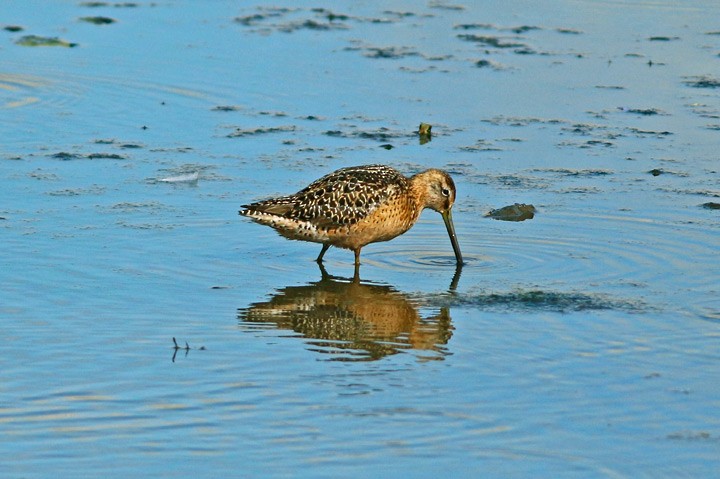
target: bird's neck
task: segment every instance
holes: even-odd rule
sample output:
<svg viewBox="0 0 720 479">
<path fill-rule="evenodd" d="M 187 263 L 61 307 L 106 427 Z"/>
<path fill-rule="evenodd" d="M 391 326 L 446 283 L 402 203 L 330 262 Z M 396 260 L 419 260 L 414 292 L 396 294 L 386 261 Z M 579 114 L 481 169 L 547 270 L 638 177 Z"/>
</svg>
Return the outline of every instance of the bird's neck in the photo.
<svg viewBox="0 0 720 479">
<path fill-rule="evenodd" d="M 410 185 L 411 195 L 421 211 L 423 209 L 427 206 L 428 195 L 429 197 L 428 185 L 429 183 L 428 178 L 431 174 L 431 170 L 426 170 L 415 175 L 410 178 Z"/>
</svg>

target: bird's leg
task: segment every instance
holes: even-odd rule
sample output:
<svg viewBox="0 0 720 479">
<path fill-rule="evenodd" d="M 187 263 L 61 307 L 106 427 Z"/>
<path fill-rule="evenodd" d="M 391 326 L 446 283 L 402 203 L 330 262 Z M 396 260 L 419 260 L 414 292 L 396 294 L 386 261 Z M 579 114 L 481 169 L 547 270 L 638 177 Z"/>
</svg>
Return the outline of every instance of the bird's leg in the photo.
<svg viewBox="0 0 720 479">
<path fill-rule="evenodd" d="M 330 245 L 331 244 L 323 244 L 323 246 L 319 255 L 316 260 L 317 264 L 321 264 L 323 260 L 322 259 L 327 250 L 329 249 Z"/>
<path fill-rule="evenodd" d="M 360 264 L 360 252 L 361 248 L 359 248 L 352 250 L 354 251 L 355 261 L 355 266 L 359 266 Z"/>
<path fill-rule="evenodd" d="M 326 280 L 330 280 L 332 279 L 331 275 L 328 274 L 322 262 L 318 262 L 318 264 L 321 274 L 321 280 L 325 281 Z"/>
</svg>

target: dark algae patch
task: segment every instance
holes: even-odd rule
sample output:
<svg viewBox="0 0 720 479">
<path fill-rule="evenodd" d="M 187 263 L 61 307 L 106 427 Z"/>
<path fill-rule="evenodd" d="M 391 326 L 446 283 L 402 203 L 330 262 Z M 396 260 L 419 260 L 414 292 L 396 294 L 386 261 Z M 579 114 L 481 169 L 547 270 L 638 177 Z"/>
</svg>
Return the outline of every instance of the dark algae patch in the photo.
<svg viewBox="0 0 720 479">
<path fill-rule="evenodd" d="M 91 17 L 83 17 L 79 18 L 80 21 L 97 25 L 106 25 L 111 24 L 116 22 L 116 20 L 112 18 L 100 16 L 93 16 Z"/>
<path fill-rule="evenodd" d="M 223 112 L 240 111 L 244 109 L 240 106 L 234 105 L 220 105 L 212 108 L 212 111 L 221 111 Z"/>
<path fill-rule="evenodd" d="M 392 21 L 384 18 L 371 18 L 357 17 L 345 14 L 333 12 L 323 8 L 304 9 L 274 8 L 261 8 L 259 12 L 238 17 L 233 20 L 244 26 L 267 31 L 274 31 L 286 33 L 291 33 L 301 30 L 328 31 L 337 30 L 346 30 L 350 28 L 349 22 L 362 23 L 388 23 Z"/>
<path fill-rule="evenodd" d="M 462 294 L 450 297 L 451 303 L 456 306 L 464 306 L 477 307 L 486 309 L 535 311 L 539 310 L 566 313 L 575 311 L 616 310 L 638 312 L 648 308 L 642 302 L 615 298 L 602 294 L 593 294 L 576 291 L 550 291 L 535 289 L 519 289 L 505 292 L 482 292 Z"/>
<path fill-rule="evenodd" d="M 605 176 L 613 174 L 613 172 L 609 170 L 597 169 L 579 169 L 557 168 L 546 168 L 542 169 L 536 169 L 533 171 L 553 173 L 564 176 L 573 177 L 589 177 L 587 178 Z"/>
<path fill-rule="evenodd" d="M 367 47 L 366 50 L 365 56 L 369 58 L 382 59 L 396 59 L 411 56 L 421 56 L 418 52 L 406 47 L 398 47 L 391 46 L 387 47 Z"/>
<path fill-rule="evenodd" d="M 94 8 L 107 7 L 130 8 L 134 8 L 139 6 L 139 3 L 129 2 L 123 2 L 115 3 L 96 1 L 98 2 L 84 2 L 80 3 L 80 6 L 85 7 Z"/>
<path fill-rule="evenodd" d="M 680 38 L 676 36 L 671 37 L 669 36 L 653 36 L 648 38 L 649 41 L 653 41 L 666 42 L 680 40 Z"/>
<path fill-rule="evenodd" d="M 33 47 L 46 46 L 52 47 L 56 46 L 69 48 L 76 47 L 78 43 L 73 43 L 54 37 L 45 37 L 34 35 L 27 35 L 22 37 L 15 42 L 17 45 Z"/>
<path fill-rule="evenodd" d="M 629 108 L 619 107 L 619 110 L 629 113 L 634 114 L 645 116 L 661 115 L 666 114 L 659 109 L 653 108 L 648 108 L 644 109 L 638 108 Z"/>
<path fill-rule="evenodd" d="M 337 130 L 330 130 L 323 132 L 327 136 L 341 138 L 356 138 L 372 140 L 383 142 L 387 142 L 393 139 L 402 138 L 406 138 L 412 135 L 405 132 L 400 132 L 391 130 L 385 127 L 382 127 L 376 130 L 343 131 Z M 416 131 L 412 134 L 418 134 Z"/>
<path fill-rule="evenodd" d="M 227 137 L 232 138 L 252 136 L 267 134 L 272 133 L 287 132 L 291 132 L 296 130 L 295 126 L 289 125 L 284 126 L 274 127 L 262 127 L 246 129 L 242 128 L 236 128 L 235 131 L 227 135 Z"/>
<path fill-rule="evenodd" d="M 465 34 L 461 34 L 457 36 L 461 40 L 478 43 L 482 45 L 501 49 L 512 48 L 528 48 L 528 45 L 510 40 L 506 40 L 496 36 Z"/>
<path fill-rule="evenodd" d="M 92 153 L 88 155 L 87 156 L 88 159 L 114 159 L 121 160 L 126 159 L 126 157 L 122 155 L 111 153 Z"/>
<path fill-rule="evenodd" d="M 502 70 L 506 68 L 501 64 L 494 62 L 490 60 L 482 59 L 475 61 L 475 66 L 479 68 L 490 68 L 494 70 Z"/>
<path fill-rule="evenodd" d="M 695 88 L 720 88 L 720 79 L 708 76 L 696 76 L 694 77 L 685 77 L 687 78 L 683 83 L 688 86 Z"/>
<path fill-rule="evenodd" d="M 125 156 L 117 154 L 111 153 L 93 153 L 85 155 L 81 154 L 65 152 L 59 152 L 54 154 L 50 155 L 51 158 L 56 159 L 67 161 L 71 160 L 86 159 L 94 160 L 95 159 L 110 159 L 123 160 L 127 159 Z"/>
<path fill-rule="evenodd" d="M 704 431 L 678 431 L 667 435 L 666 438 L 670 440 L 683 441 L 715 441 L 717 442 L 720 438 L 712 436 L 712 434 L 708 432 Z"/>
<path fill-rule="evenodd" d="M 82 158 L 82 156 L 78 154 L 66 152 L 60 152 L 50 155 L 51 158 L 62 160 L 71 160 L 78 159 Z"/>
</svg>

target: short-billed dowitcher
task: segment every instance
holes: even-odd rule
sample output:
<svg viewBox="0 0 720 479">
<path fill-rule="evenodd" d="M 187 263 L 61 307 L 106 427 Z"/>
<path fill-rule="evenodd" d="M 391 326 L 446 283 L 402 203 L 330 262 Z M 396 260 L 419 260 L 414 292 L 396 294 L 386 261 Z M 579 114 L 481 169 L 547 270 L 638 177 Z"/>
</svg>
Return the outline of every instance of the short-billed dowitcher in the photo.
<svg viewBox="0 0 720 479">
<path fill-rule="evenodd" d="M 408 231 L 418 219 L 423 209 L 430 208 L 441 214 L 448 232 L 458 265 L 462 265 L 463 261 L 454 228 L 451 212 L 456 196 L 456 190 L 452 178 L 442 170 L 430 169 L 408 178 L 393 168 L 382 165 L 367 165 L 340 169 L 317 180 L 294 195 L 280 197 L 245 205 L 239 213 L 259 223 L 270 226 L 287 238 L 324 244 L 316 262 L 321 263 L 324 255 L 330 246 L 353 250 L 355 257 L 355 266 L 359 265 L 361 248 L 370 243 L 390 240 Z"/>
</svg>

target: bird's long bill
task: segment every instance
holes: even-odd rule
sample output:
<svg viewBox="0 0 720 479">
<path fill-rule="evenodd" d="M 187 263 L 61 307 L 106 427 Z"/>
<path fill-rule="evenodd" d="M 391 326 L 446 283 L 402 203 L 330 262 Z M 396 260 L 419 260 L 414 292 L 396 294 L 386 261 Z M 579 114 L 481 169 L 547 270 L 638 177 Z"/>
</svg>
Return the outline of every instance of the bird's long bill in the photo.
<svg viewBox="0 0 720 479">
<path fill-rule="evenodd" d="M 442 213 L 441 213 L 448 233 L 450 238 L 451 242 L 456 258 L 458 266 L 463 264 L 463 260 L 456 235 L 452 218 L 451 210 L 449 209 Z"/>
</svg>

